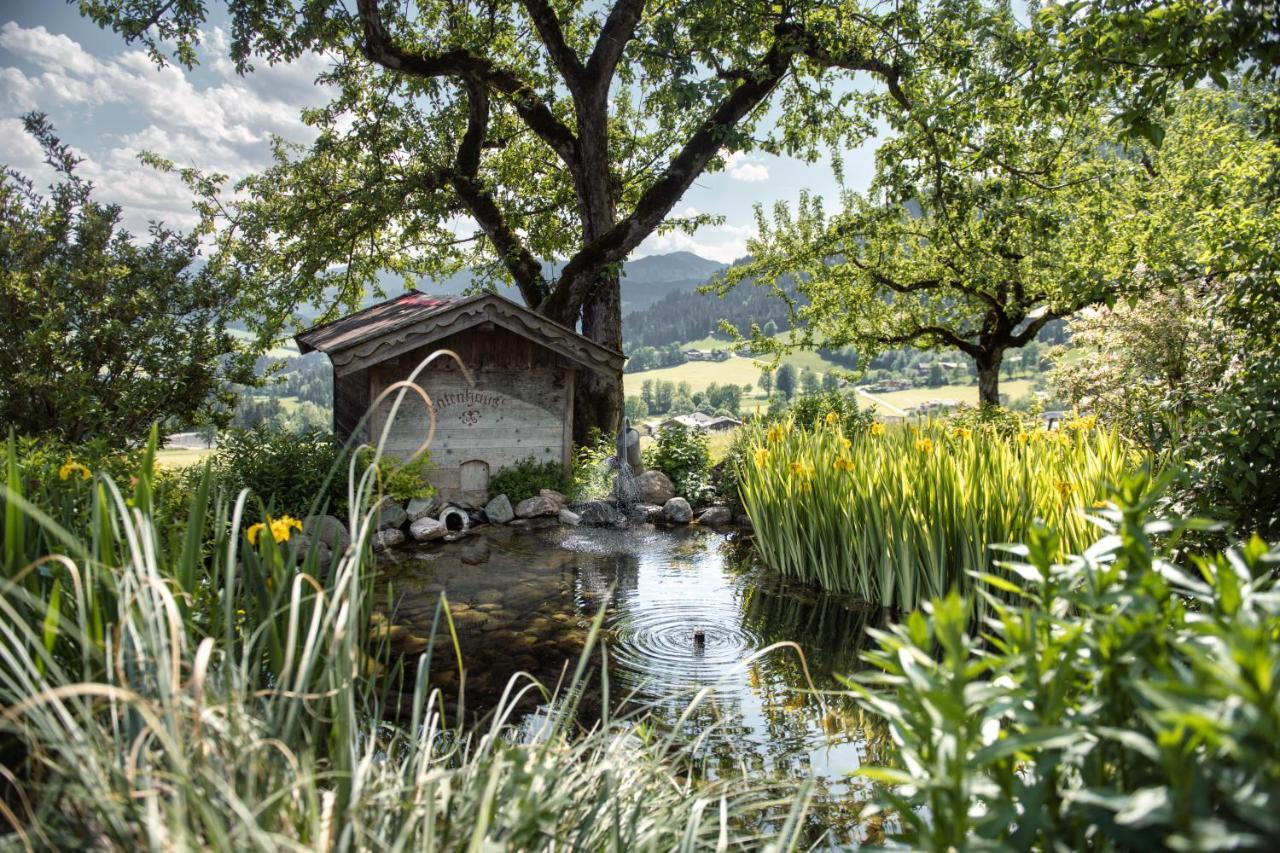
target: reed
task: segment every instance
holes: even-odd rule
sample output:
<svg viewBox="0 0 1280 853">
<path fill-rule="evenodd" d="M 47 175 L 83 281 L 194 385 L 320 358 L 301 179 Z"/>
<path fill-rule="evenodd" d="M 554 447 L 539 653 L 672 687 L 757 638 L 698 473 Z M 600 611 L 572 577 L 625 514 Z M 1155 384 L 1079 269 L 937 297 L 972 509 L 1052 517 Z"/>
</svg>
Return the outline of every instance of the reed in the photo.
<svg viewBox="0 0 1280 853">
<path fill-rule="evenodd" d="M 578 730 L 576 708 L 595 663 L 590 648 L 538 717 L 517 721 L 514 710 L 523 694 L 545 688 L 517 675 L 486 725 L 465 731 L 443 716 L 439 694 L 427 689 L 431 655 L 455 649 L 426 650 L 395 725 L 387 708 L 399 671 L 370 634 L 372 511 L 376 477 L 362 474 L 351 485 L 352 546 L 322 573 L 286 517 L 255 529 L 242 524 L 249 494 L 227 495 L 207 471 L 179 514 L 166 514 L 156 499 L 150 451 L 127 493 L 101 472 L 60 482 L 79 491 L 71 505 L 48 506 L 49 494 L 31 489 L 11 446 L 3 502 L 6 564 L 0 583 L 0 845 L 62 850 L 88 845 L 125 849 L 491 849 L 688 850 L 753 843 L 751 816 L 767 806 L 749 791 L 729 795 L 731 782 L 702 782 L 692 750 L 640 720 L 605 718 L 587 732 Z M 782 829 L 799 833 L 801 804 Z M 448 625 L 446 603 L 436 613 Z"/>
<path fill-rule="evenodd" d="M 851 440 L 833 423 L 802 430 L 787 422 L 755 427 L 739 465 L 740 491 L 763 561 L 780 572 L 891 607 L 913 609 L 921 602 L 952 590 L 967 591 L 975 574 L 988 572 L 996 561 L 990 545 L 1021 541 L 1037 518 L 1059 530 L 1065 551 L 1082 550 L 1092 542 L 1088 509 L 1104 502 L 1110 485 L 1142 460 L 1115 432 L 1101 427 L 1091 418 L 1074 418 L 1060 431 L 1030 430 L 1009 436 L 992 427 L 950 426 L 937 420 L 921 427 L 873 426 Z"/>
</svg>

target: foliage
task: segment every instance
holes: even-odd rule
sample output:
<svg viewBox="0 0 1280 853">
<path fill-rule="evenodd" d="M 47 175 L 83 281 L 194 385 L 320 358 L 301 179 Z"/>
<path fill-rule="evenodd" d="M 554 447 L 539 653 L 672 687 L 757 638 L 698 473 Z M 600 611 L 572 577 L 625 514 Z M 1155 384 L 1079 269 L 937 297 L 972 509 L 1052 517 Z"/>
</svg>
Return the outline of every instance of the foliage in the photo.
<svg viewBox="0 0 1280 853">
<path fill-rule="evenodd" d="M 436 490 L 427 480 L 428 473 L 436 467 L 429 451 L 424 451 L 417 457 L 407 462 L 384 456 L 377 470 L 382 494 L 401 504 L 414 499 L 425 499 L 435 494 Z M 374 451 L 370 448 L 366 448 L 359 454 L 357 470 L 362 472 L 374 462 Z"/>
<path fill-rule="evenodd" d="M 0 175 L 0 339 L 5 342 L 0 361 L 0 428 L 76 442 L 92 437 L 121 444 L 142 435 L 154 420 L 169 420 L 182 428 L 226 420 L 232 399 L 227 382 L 254 383 L 253 359 L 225 328 L 237 304 L 239 281 L 232 272 L 199 258 L 199 233 L 185 234 L 154 224 L 145 243 L 120 228 L 121 208 L 94 200 L 91 185 L 76 172 L 80 160 L 57 137 L 44 116 L 33 112 L 24 118 L 25 129 L 36 138 L 57 178 L 46 197 L 36 191 L 31 181 L 11 169 Z"/>
<path fill-rule="evenodd" d="M 492 495 L 506 494 L 513 504 L 537 495 L 542 489 L 548 489 L 567 495 L 572 491 L 573 482 L 572 473 L 564 464 L 555 460 L 540 462 L 531 456 L 512 465 L 500 469 L 489 478 L 489 490 Z"/>
<path fill-rule="evenodd" d="M 564 493 L 569 500 L 576 502 L 603 498 L 612 493 L 617 468 L 611 463 L 616 457 L 617 450 L 615 440 L 597 429 L 589 432 L 586 442 L 574 449 L 569 488 Z"/>
<path fill-rule="evenodd" d="M 1143 458 L 1112 430 L 1097 426 L 1091 418 L 1079 418 L 1053 433 L 1038 429 L 1007 437 L 992 427 L 967 428 L 934 421 L 919 429 L 873 425 L 852 441 L 838 427 L 838 419 L 814 429 L 802 429 L 787 421 L 751 427 L 748 452 L 739 469 L 741 495 L 764 562 L 778 571 L 894 608 L 910 609 L 949 590 L 968 591 L 972 573 L 989 571 L 994 558 L 988 546 L 1021 540 L 1037 518 L 1059 528 L 1064 549 L 1081 550 L 1091 541 L 1091 524 L 1083 512 L 1105 497 L 1108 488 Z"/>
<path fill-rule="evenodd" d="M 710 470 L 711 462 L 707 436 L 703 431 L 689 428 L 679 423 L 673 423 L 663 427 L 656 437 L 655 442 L 644 451 L 644 462 L 647 469 L 655 469 L 664 473 L 672 480 L 677 494 L 694 504 L 711 496 Z"/>
<path fill-rule="evenodd" d="M 955 594 L 935 600 L 892 630 L 876 632 L 879 648 L 865 657 L 876 669 L 853 677 L 865 708 L 887 720 L 893 734 L 892 766 L 861 771 L 888 784 L 879 797 L 903 828 L 899 841 L 920 850 L 1024 849 L 1266 849 L 1280 832 L 1280 604 L 1276 584 L 1280 553 L 1255 538 L 1238 548 L 1209 557 L 1174 557 L 1185 525 L 1149 519 L 1157 497 L 1142 475 L 1122 484 L 1115 504 L 1096 514 L 1106 535 L 1081 555 L 1063 558 L 1064 539 L 1039 525 L 1027 531 L 1026 545 L 1010 549 L 1014 560 L 978 579 L 992 611 L 980 627 L 970 623 L 970 607 Z"/>
<path fill-rule="evenodd" d="M 444 719 L 439 692 L 428 692 L 429 649 L 409 690 L 404 725 L 390 725 L 386 693 L 399 676 L 370 631 L 373 512 L 350 512 L 354 546 L 321 574 L 315 550 L 299 555 L 292 520 L 243 529 L 243 505 L 206 470 L 185 520 L 156 515 L 150 457 L 134 473 L 138 484 L 127 499 L 108 477 L 94 475 L 91 522 L 68 529 L 12 489 L 4 494 L 6 569 L 0 580 L 0 742 L 6 754 L 4 813 L 15 843 L 60 850 L 96 844 L 125 850 L 158 843 L 181 849 L 405 847 L 424 850 L 483 849 L 697 849 L 714 847 L 730 817 L 753 805 L 751 794 L 727 796 L 729 784 L 698 785 L 688 752 L 641 719 L 606 720 L 587 735 L 573 725 L 591 649 L 536 723 L 517 730 L 513 709 L 522 694 L 542 687 L 516 680 L 488 726 L 466 732 Z M 371 506 L 371 477 L 353 484 L 352 506 Z M 58 550 L 9 534 L 35 524 Z M 448 622 L 444 600 L 435 619 Z"/>
<path fill-rule="evenodd" d="M 852 439 L 864 433 L 874 421 L 874 409 L 860 409 L 855 395 L 833 390 L 801 397 L 792 402 L 785 412 L 792 426 L 807 429 L 813 429 L 824 426 L 832 426 L 832 417 L 836 426 L 847 437 Z"/>
<path fill-rule="evenodd" d="M 955 348 L 972 358 L 977 366 L 982 404 L 998 405 L 999 371 L 1005 352 L 1031 342 L 1046 325 L 1088 306 L 1111 300 L 1133 284 L 1134 265 L 1122 232 L 1124 205 L 1117 201 L 1144 172 L 1136 156 L 1111 144 L 1100 130 L 1103 112 L 1087 86 L 1066 87 L 1034 61 L 1052 48 L 1029 36 L 1008 5 L 976 1 L 949 3 L 950 16 L 930 36 L 934 48 L 921 54 L 895 96 L 876 99 L 877 116 L 893 130 L 876 151 L 875 173 L 866 192 L 843 194 L 839 213 L 827 216 L 821 200 L 804 195 L 794 211 L 777 205 L 772 222 L 758 209 L 759 236 L 749 244 L 751 259 L 731 270 L 726 286 L 749 277 L 790 302 L 781 281 L 787 276 L 807 302 L 793 302 L 791 321 L 797 333 L 786 343 L 756 337 L 757 346 L 777 352 L 796 346 L 855 347 L 865 359 L 891 347 Z M 1047 88 L 1068 108 L 1060 116 L 1028 94 Z"/>
<path fill-rule="evenodd" d="M 330 513 L 341 514 L 347 508 L 346 468 L 347 454 L 341 441 L 325 430 L 296 433 L 271 429 L 263 423 L 251 429 L 232 429 L 221 434 L 219 446 L 208 459 L 219 482 L 230 490 L 250 489 L 268 511 L 302 516 L 308 514 L 314 500 L 320 500 Z M 252 505 L 248 509 L 250 516 L 256 519 L 257 511 Z"/>
</svg>

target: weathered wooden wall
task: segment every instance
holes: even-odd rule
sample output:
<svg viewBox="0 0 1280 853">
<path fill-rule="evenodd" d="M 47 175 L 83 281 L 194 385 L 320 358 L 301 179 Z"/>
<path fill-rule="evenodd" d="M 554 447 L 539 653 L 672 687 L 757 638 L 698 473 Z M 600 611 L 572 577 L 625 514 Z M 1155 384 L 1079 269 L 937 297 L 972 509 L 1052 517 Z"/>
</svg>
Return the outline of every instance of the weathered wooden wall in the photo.
<svg viewBox="0 0 1280 853">
<path fill-rule="evenodd" d="M 334 409 L 333 428 L 336 435 L 344 441 L 351 436 L 372 403 L 369 393 L 369 383 L 367 374 L 362 372 L 354 374 L 334 377 Z M 357 443 L 368 441 L 368 426 L 366 423 L 356 438 Z"/>
<path fill-rule="evenodd" d="M 526 338 L 500 328 L 481 326 L 383 362 L 358 375 L 367 376 L 371 397 L 410 374 L 429 353 L 441 348 L 456 351 L 471 371 L 476 385 L 470 386 L 452 359 L 439 359 L 420 373 L 417 382 L 431 398 L 436 415 L 436 434 L 430 450 L 437 468 L 431 475 L 432 482 L 448 496 L 456 496 L 463 485 L 461 470 L 464 463 L 479 459 L 486 463 L 490 475 L 525 458 L 568 463 L 571 454 L 572 404 L 575 370 L 562 358 Z M 426 438 L 429 420 L 421 398 L 410 390 L 405 397 L 388 432 L 387 451 L 403 458 L 413 452 Z M 394 394 L 377 407 L 372 423 L 371 441 L 378 441 L 394 400 Z"/>
</svg>

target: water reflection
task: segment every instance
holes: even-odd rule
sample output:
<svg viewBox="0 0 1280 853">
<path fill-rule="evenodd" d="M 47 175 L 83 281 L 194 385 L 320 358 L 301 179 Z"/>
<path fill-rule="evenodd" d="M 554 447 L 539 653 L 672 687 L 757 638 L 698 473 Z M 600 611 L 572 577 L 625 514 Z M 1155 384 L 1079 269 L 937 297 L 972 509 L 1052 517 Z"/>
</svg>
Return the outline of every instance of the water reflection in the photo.
<svg viewBox="0 0 1280 853">
<path fill-rule="evenodd" d="M 880 613 L 855 602 L 784 583 L 753 567 L 748 550 L 713 533 L 693 528 L 675 531 L 556 528 L 541 531 L 483 530 L 492 550 L 489 562 L 474 567 L 459 562 L 456 548 L 437 545 L 400 555 L 387 567 L 390 637 L 401 651 L 415 655 L 426 647 L 440 591 L 446 591 L 466 666 L 466 709 L 473 714 L 493 706 L 510 675 L 522 669 L 553 685 L 581 650 L 592 617 L 604 607 L 611 696 L 627 707 L 652 709 L 656 720 L 690 738 L 703 738 L 706 772 L 714 776 L 749 769 L 759 778 L 815 779 L 818 807 L 812 817 L 814 833 L 850 822 L 862 791 L 846 777 L 865 763 L 877 763 L 885 734 L 837 691 L 836 673 L 851 672 L 867 639 L 866 628 L 880 621 Z M 450 652 L 433 656 L 432 681 L 456 701 L 458 674 Z M 756 656 L 760 650 L 784 640 L 800 645 Z M 709 695 L 688 713 L 689 700 L 704 688 Z M 446 628 L 437 629 L 437 649 L 447 648 Z"/>
</svg>

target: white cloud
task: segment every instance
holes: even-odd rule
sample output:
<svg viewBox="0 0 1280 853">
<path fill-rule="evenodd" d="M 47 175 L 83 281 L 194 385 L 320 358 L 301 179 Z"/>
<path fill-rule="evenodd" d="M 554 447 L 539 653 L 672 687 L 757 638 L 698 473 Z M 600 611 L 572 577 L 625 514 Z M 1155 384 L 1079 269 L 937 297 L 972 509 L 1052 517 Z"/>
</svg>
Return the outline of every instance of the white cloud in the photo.
<svg viewBox="0 0 1280 853">
<path fill-rule="evenodd" d="M 726 225 L 704 227 L 691 235 L 679 231 L 652 235 L 646 239 L 635 253 L 636 257 L 680 251 L 687 251 L 712 260 L 729 263 L 745 255 L 747 240 L 755 235 L 755 227 Z"/>
<path fill-rule="evenodd" d="M 82 173 L 99 187 L 99 197 L 124 206 L 127 228 L 140 233 L 149 220 L 162 219 L 173 226 L 192 223 L 189 194 L 178 179 L 144 167 L 137 160 L 140 151 L 152 151 L 183 166 L 225 173 L 234 181 L 270 164 L 269 140 L 274 134 L 305 143 L 314 135 L 298 118 L 301 108 L 323 104 L 329 94 L 312 83 L 328 61 L 321 55 L 307 55 L 294 62 L 239 76 L 225 59 L 227 38 L 219 29 L 207 34 L 206 42 L 217 54 L 205 57 L 213 68 L 212 80 L 171 65 L 158 69 L 142 51 L 124 50 L 110 56 L 95 56 L 69 36 L 52 33 L 42 26 L 27 28 L 11 21 L 0 27 L 0 49 L 30 68 L 0 67 L 0 117 L 6 132 L 0 140 L 0 160 L 27 172 L 35 180 L 44 181 L 38 158 L 31 164 L 32 141 L 20 128 L 15 116 L 32 109 L 45 110 L 67 142 L 84 143 Z M 114 127 L 132 121 L 133 127 L 123 134 L 100 133 L 88 140 L 76 138 L 60 119 L 70 112 L 91 127 L 99 109 L 122 111 L 112 117 Z"/>
<path fill-rule="evenodd" d="M 751 183 L 767 181 L 769 177 L 769 172 L 766 166 L 758 162 L 750 161 L 744 152 L 731 152 L 726 158 L 726 173 L 735 180 Z"/>
</svg>

